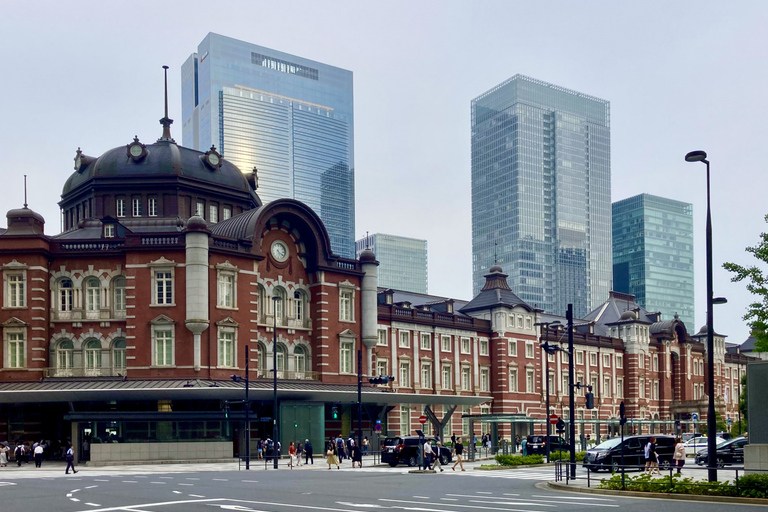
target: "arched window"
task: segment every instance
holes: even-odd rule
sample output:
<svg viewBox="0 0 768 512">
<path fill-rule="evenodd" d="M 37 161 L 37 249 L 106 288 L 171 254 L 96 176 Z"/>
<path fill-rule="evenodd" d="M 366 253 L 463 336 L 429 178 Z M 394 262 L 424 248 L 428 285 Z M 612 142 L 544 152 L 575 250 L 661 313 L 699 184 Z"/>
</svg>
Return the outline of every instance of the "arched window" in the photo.
<svg viewBox="0 0 768 512">
<path fill-rule="evenodd" d="M 258 369 L 258 373 L 259 377 L 266 377 L 267 373 L 267 358 L 265 346 L 261 343 L 258 343 L 257 348 L 257 355 L 258 363 L 257 361 Z"/>
<path fill-rule="evenodd" d="M 99 279 L 94 277 L 86 279 L 86 314 L 88 318 L 94 318 L 94 315 L 98 315 L 101 306 L 100 285 Z"/>
<path fill-rule="evenodd" d="M 265 288 L 260 284 L 258 284 L 258 320 L 257 318 L 258 323 L 266 323 L 266 295 Z"/>
<path fill-rule="evenodd" d="M 294 306 L 296 323 L 298 327 L 306 327 L 308 320 L 308 296 L 303 290 L 299 290 L 294 293 Z"/>
<path fill-rule="evenodd" d="M 280 297 L 281 300 L 273 300 L 273 313 L 276 319 L 277 325 L 286 325 L 285 319 L 286 307 L 286 292 L 284 288 L 280 287 L 276 287 L 273 292 L 273 296 Z"/>
<path fill-rule="evenodd" d="M 86 342 L 84 346 L 84 354 L 86 374 L 93 374 L 98 372 L 101 367 L 101 345 L 99 341 L 95 339 L 91 339 Z"/>
<path fill-rule="evenodd" d="M 74 346 L 72 340 L 62 340 L 58 345 L 56 352 L 56 362 L 57 374 L 70 373 L 73 365 L 73 354 Z"/>
<path fill-rule="evenodd" d="M 125 339 L 118 339 L 113 343 L 112 350 L 112 357 L 113 367 L 116 375 L 120 374 L 124 375 L 124 371 L 126 367 L 126 343 Z"/>
<path fill-rule="evenodd" d="M 126 279 L 122 275 L 113 279 L 113 300 L 114 316 L 117 318 L 122 318 L 125 316 L 126 304 Z"/>
<path fill-rule="evenodd" d="M 279 342 L 276 346 L 276 357 L 277 371 L 282 372 L 286 370 L 286 350 L 284 345 Z"/>
<path fill-rule="evenodd" d="M 59 301 L 58 308 L 60 312 L 70 312 L 73 307 L 73 285 L 72 280 L 68 278 L 64 278 L 59 281 Z"/>
<path fill-rule="evenodd" d="M 303 346 L 296 346 L 294 350 L 294 366 L 296 377 L 294 378 L 301 379 L 305 379 L 305 373 L 307 370 L 307 355 Z"/>
</svg>

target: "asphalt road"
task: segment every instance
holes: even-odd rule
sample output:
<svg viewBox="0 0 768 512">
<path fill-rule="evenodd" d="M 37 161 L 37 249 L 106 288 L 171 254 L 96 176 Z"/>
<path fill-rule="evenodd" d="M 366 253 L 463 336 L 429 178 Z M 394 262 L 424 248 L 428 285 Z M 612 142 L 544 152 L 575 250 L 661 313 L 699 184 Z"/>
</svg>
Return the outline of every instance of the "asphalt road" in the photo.
<svg viewBox="0 0 768 512">
<path fill-rule="evenodd" d="M 259 512 L 301 512 L 378 510 L 440 512 L 501 511 L 505 512 L 596 511 L 646 512 L 651 509 L 673 506 L 676 512 L 712 512 L 725 510 L 725 504 L 678 501 L 671 502 L 643 499 L 569 493 L 548 490 L 536 484 L 552 478 L 551 468 L 533 468 L 499 472 L 471 471 L 416 475 L 407 473 L 407 468 L 376 468 L 352 469 L 347 465 L 340 470 L 312 469 L 257 471 L 207 471 L 179 472 L 179 468 L 156 468 L 151 472 L 137 468 L 121 471 L 98 471 L 87 468 L 76 475 L 24 473 L 23 478 L 12 478 L 12 473 L 0 472 L 0 512 L 88 511 L 93 512 L 123 511 L 130 512 L 209 512 L 226 511 Z M 765 510 L 764 507 L 727 505 L 740 511 Z"/>
</svg>

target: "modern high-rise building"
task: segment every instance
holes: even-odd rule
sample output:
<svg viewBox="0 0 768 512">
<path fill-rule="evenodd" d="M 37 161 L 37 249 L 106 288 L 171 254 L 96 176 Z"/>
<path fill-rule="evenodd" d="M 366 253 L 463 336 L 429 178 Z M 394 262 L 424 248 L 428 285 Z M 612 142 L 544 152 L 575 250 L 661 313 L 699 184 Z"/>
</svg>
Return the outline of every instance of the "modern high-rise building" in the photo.
<svg viewBox="0 0 768 512">
<path fill-rule="evenodd" d="M 662 319 L 671 320 L 677 314 L 691 332 L 695 326 L 694 290 L 693 218 L 692 204 L 646 194 L 642 194 L 613 203 L 613 290 L 634 295 L 637 302 L 649 311 L 662 313 Z"/>
<path fill-rule="evenodd" d="M 607 299 L 611 285 L 611 225 L 610 114 L 608 101 L 521 75 L 516 75 L 473 100 L 471 104 L 473 282 L 474 295 L 478 293 L 485 281 L 484 276 L 496 261 L 509 273 L 508 284 L 523 301 L 554 314 L 563 314 L 570 302 L 574 305 L 574 315 L 581 317 Z"/>
<path fill-rule="evenodd" d="M 209 33 L 182 66 L 182 136 L 184 146 L 204 151 L 215 145 L 220 153 L 247 174 L 257 168 L 258 194 L 265 203 L 281 198 L 296 198 L 311 207 L 322 219 L 329 233 L 333 252 L 345 257 L 354 257 L 354 144 L 353 75 L 351 71 L 215 34 Z"/>
<path fill-rule="evenodd" d="M 428 293 L 428 268 L 427 241 L 413 238 L 376 233 L 360 239 L 356 241 L 356 252 L 359 258 L 360 253 L 367 248 L 371 249 L 375 254 L 380 265 L 378 269 L 378 283 L 379 287 L 424 294 Z"/>
</svg>

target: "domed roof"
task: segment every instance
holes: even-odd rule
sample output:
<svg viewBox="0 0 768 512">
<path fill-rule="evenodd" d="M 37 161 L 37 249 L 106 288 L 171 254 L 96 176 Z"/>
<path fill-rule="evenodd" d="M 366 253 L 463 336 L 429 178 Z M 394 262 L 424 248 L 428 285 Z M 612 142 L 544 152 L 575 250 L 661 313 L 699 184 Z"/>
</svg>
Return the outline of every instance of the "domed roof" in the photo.
<svg viewBox="0 0 768 512">
<path fill-rule="evenodd" d="M 93 178 L 128 178 L 183 177 L 208 183 L 218 187 L 225 187 L 249 194 L 259 205 L 261 202 L 245 176 L 235 165 L 221 157 L 213 147 L 206 153 L 177 145 L 173 140 L 161 139 L 153 144 L 143 145 L 134 137 L 134 141 L 126 146 L 120 146 L 107 151 L 98 158 L 86 156 L 79 151 L 76 157 L 76 170 L 67 181 L 61 194 L 64 198 Z M 137 150 L 132 156 L 132 150 L 135 146 Z"/>
<path fill-rule="evenodd" d="M 501 266 L 497 264 L 495 264 L 489 268 L 489 273 L 499 273 L 503 272 L 503 270 Z"/>
<path fill-rule="evenodd" d="M 635 311 L 631 310 L 627 310 L 622 313 L 620 320 L 637 320 L 638 318 L 637 314 Z"/>
<path fill-rule="evenodd" d="M 359 260 L 362 263 L 372 263 L 376 261 L 376 257 L 374 252 L 371 249 L 367 248 L 360 253 Z"/>
</svg>

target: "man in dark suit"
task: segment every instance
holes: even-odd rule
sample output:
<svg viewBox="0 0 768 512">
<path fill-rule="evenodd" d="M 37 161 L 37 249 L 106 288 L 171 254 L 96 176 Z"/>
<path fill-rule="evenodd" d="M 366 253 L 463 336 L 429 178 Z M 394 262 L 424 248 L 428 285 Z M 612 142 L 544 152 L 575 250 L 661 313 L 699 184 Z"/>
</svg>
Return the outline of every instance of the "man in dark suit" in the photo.
<svg viewBox="0 0 768 512">
<path fill-rule="evenodd" d="M 304 447 L 305 455 L 305 464 L 314 463 L 313 458 L 313 447 L 309 439 L 307 439 L 306 438 Z"/>
</svg>

